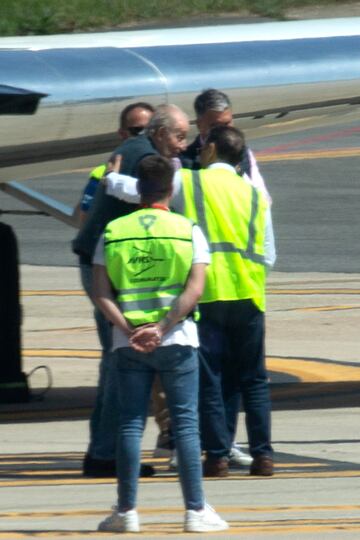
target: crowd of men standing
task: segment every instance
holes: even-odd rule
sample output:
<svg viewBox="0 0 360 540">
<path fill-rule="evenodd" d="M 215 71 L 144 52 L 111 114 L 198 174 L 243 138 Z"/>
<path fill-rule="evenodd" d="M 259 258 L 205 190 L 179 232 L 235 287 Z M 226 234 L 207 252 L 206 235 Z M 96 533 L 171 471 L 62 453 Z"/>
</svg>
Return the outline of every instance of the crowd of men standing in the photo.
<svg viewBox="0 0 360 540">
<path fill-rule="evenodd" d="M 227 477 L 229 466 L 249 464 L 251 475 L 268 476 L 273 475 L 273 452 L 271 444 L 271 410 L 268 380 L 265 365 L 265 276 L 276 260 L 271 215 L 271 200 L 253 154 L 246 145 L 243 133 L 233 126 L 230 98 L 218 90 L 208 88 L 196 98 L 194 105 L 199 136 L 187 147 L 189 121 L 186 114 L 175 105 L 161 105 L 154 110 L 148 103 L 136 103 L 126 108 L 121 115 L 120 134 L 123 143 L 114 151 L 107 164 L 95 169 L 85 190 L 79 211 L 82 225 L 72 247 L 79 256 L 83 285 L 95 305 L 95 317 L 103 351 L 97 399 L 90 423 L 90 443 L 84 462 L 84 473 L 97 476 L 117 474 L 118 480 L 118 502 L 113 513 L 99 525 L 100 530 L 135 532 L 140 528 L 136 506 L 137 476 L 154 474 L 150 466 L 140 465 L 140 444 L 151 392 L 159 430 L 158 449 L 173 450 L 172 465 L 178 468 L 185 506 L 184 530 L 195 532 L 222 530 L 229 527 L 205 501 L 201 477 Z M 239 403 L 244 409 L 250 456 L 244 455 L 235 441 Z"/>
</svg>

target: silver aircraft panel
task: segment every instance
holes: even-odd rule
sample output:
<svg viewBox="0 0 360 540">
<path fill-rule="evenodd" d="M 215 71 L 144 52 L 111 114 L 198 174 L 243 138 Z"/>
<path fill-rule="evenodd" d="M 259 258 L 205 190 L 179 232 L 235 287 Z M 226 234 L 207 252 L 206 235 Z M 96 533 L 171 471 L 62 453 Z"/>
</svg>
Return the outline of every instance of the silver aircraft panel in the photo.
<svg viewBox="0 0 360 540">
<path fill-rule="evenodd" d="M 141 47 L 94 47 L 93 43 L 87 47 L 78 47 L 27 49 L 0 49 L 0 84 L 46 94 L 41 100 L 36 113 L 28 116 L 0 115 L 0 182 L 22 179 L 42 173 L 51 167 L 63 165 L 59 170 L 66 170 L 67 164 L 76 159 L 85 167 L 96 163 L 96 155 L 110 152 L 116 143 L 115 135 L 119 111 L 128 103 L 135 100 L 147 100 L 155 104 L 174 101 L 191 115 L 194 96 L 204 88 L 216 87 L 226 91 L 232 99 L 234 116 L 238 118 L 261 118 L 271 114 L 280 116 L 297 110 L 307 114 L 307 109 L 338 103 L 359 103 L 360 58 L 354 51 L 360 51 L 360 35 L 314 37 L 314 30 L 311 37 L 263 40 L 259 36 L 253 41 L 161 45 Z"/>
<path fill-rule="evenodd" d="M 157 66 L 166 78 L 169 92 L 199 91 L 215 81 L 220 81 L 223 89 L 242 88 L 275 87 L 284 85 L 311 84 L 327 82 L 354 81 L 354 89 L 358 90 L 358 84 L 360 77 L 360 55 L 349 55 L 351 51 L 360 50 L 360 36 L 300 40 L 274 41 L 266 45 L 264 42 L 253 42 L 182 46 L 145 48 L 136 50 Z M 234 104 L 235 112 L 246 112 L 246 104 Z M 321 101 L 321 95 L 315 98 Z"/>
</svg>

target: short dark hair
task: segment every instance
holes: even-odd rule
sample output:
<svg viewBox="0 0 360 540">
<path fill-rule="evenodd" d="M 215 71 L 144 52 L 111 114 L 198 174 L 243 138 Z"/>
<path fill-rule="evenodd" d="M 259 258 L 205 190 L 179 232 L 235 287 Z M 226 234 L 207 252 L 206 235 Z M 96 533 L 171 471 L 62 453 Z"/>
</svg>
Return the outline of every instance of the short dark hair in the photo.
<svg viewBox="0 0 360 540">
<path fill-rule="evenodd" d="M 197 118 L 203 116 L 206 112 L 210 110 L 220 112 L 222 112 L 232 107 L 229 97 L 224 93 L 216 89 L 209 88 L 205 90 L 200 94 L 196 98 L 194 102 L 194 107 Z"/>
<path fill-rule="evenodd" d="M 128 105 L 121 111 L 119 119 L 120 128 L 123 129 L 127 129 L 127 115 L 133 110 L 137 108 L 141 108 L 147 110 L 152 113 L 154 113 L 155 109 L 150 103 L 144 102 L 135 102 L 137 103 L 132 103 Z"/>
<path fill-rule="evenodd" d="M 155 201 L 160 199 L 170 193 L 172 186 L 174 171 L 173 163 L 168 159 L 157 154 L 148 156 L 147 156 L 141 160 L 137 168 L 138 186 L 138 190 L 141 197 Z"/>
<path fill-rule="evenodd" d="M 212 128 L 206 138 L 205 144 L 214 143 L 216 148 L 217 157 L 222 161 L 230 164 L 234 166 L 238 165 L 241 160 L 242 160 L 245 149 L 245 137 L 242 131 L 234 127 L 228 126 L 217 126 Z"/>
</svg>

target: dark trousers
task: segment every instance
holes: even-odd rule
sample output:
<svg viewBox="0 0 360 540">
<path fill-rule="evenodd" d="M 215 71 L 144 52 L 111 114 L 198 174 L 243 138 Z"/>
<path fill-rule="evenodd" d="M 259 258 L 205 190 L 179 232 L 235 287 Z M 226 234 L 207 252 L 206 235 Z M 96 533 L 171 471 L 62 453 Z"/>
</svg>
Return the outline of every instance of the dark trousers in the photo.
<svg viewBox="0 0 360 540">
<path fill-rule="evenodd" d="M 271 407 L 268 381 L 265 367 L 264 346 L 264 313 L 258 310 L 251 300 L 215 302 L 200 305 L 201 318 L 199 323 L 200 345 L 200 419 L 202 447 L 209 457 L 217 458 L 227 456 L 233 439 L 237 409 L 241 396 L 244 412 L 251 456 L 272 455 L 271 438 Z"/>
</svg>

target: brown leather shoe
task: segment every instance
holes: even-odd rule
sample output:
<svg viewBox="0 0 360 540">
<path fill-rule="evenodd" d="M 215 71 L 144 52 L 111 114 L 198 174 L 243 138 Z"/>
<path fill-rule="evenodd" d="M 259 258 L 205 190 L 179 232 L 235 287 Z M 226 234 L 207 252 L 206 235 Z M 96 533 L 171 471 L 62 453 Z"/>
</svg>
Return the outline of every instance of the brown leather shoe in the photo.
<svg viewBox="0 0 360 540">
<path fill-rule="evenodd" d="M 260 455 L 255 457 L 251 465 L 250 470 L 250 475 L 263 476 L 273 476 L 273 460 L 270 456 L 266 455 Z"/>
<path fill-rule="evenodd" d="M 220 458 L 211 458 L 207 457 L 203 464 L 203 477 L 224 477 L 228 476 L 228 471 L 229 469 L 228 464 L 228 460 L 226 457 Z"/>
</svg>

